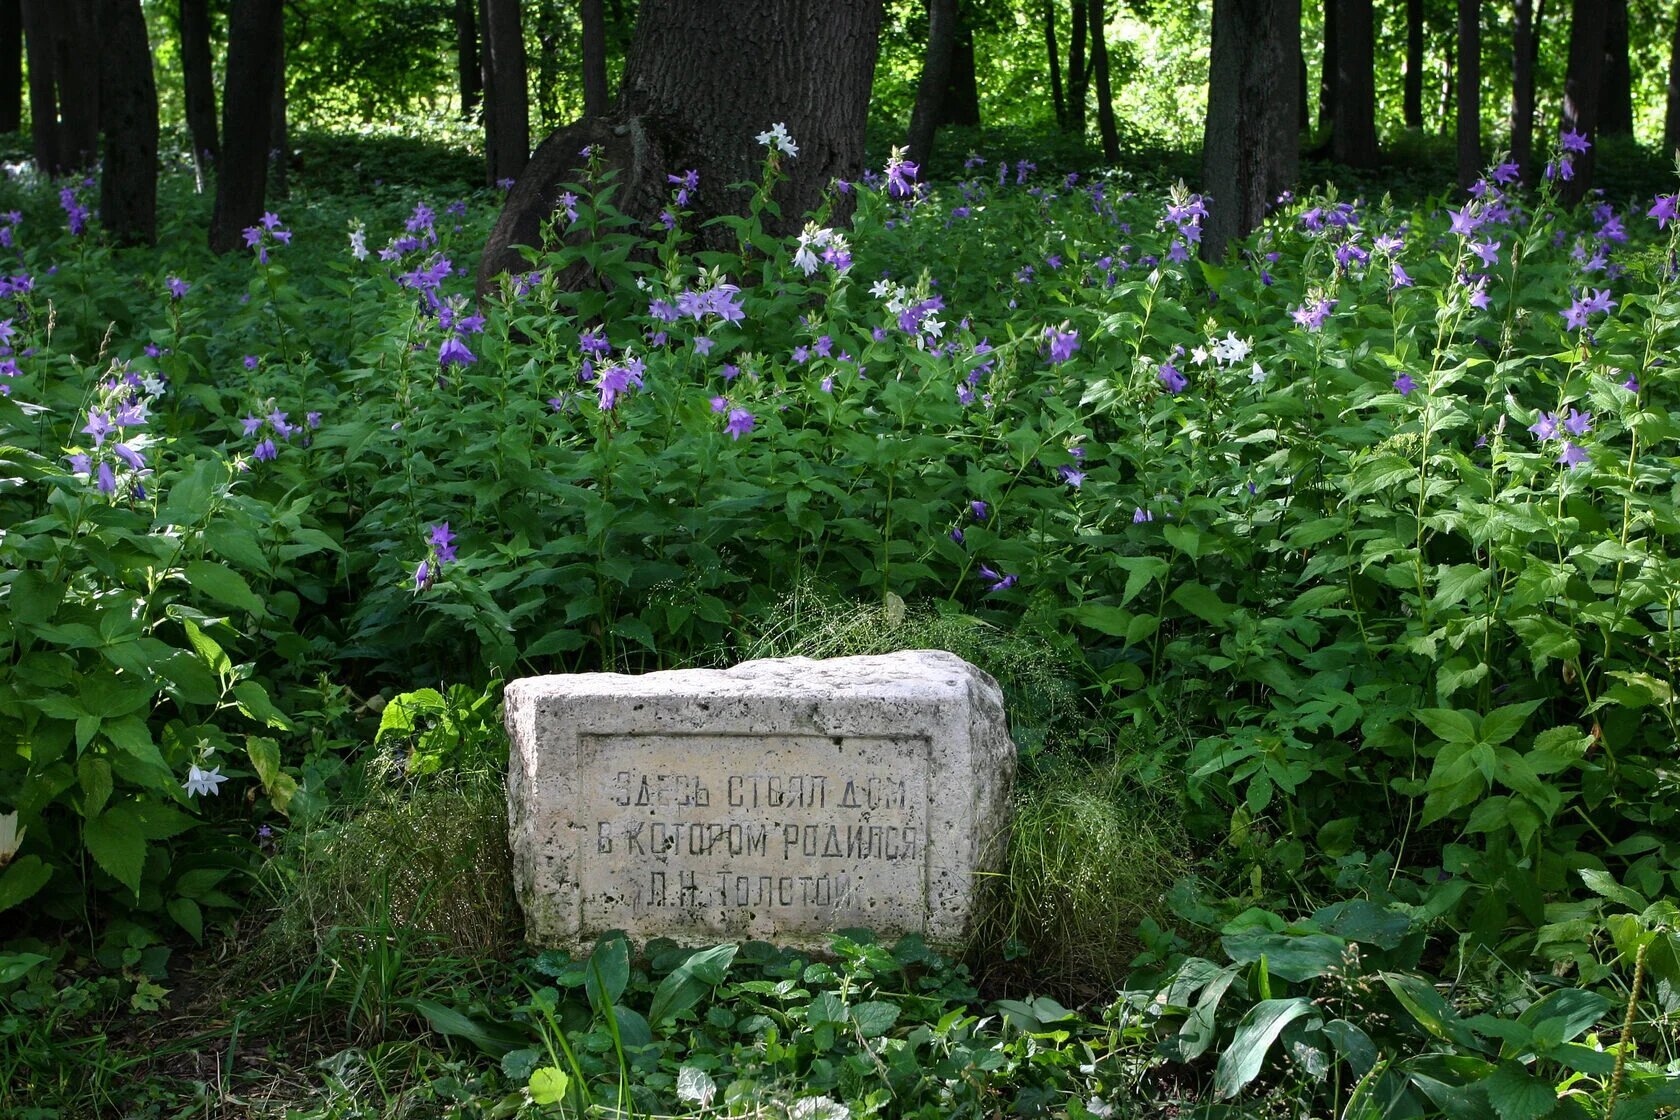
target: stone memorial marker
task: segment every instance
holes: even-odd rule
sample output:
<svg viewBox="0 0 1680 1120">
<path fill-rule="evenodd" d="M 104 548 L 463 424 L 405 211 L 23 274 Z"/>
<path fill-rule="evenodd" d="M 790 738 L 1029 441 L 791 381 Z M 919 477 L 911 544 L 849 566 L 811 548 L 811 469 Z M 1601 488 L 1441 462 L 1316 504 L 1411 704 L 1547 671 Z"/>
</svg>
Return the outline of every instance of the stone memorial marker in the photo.
<svg viewBox="0 0 1680 1120">
<path fill-rule="evenodd" d="M 915 932 L 937 945 L 954 946 L 965 935 L 982 874 L 1002 853 L 1015 759 L 998 687 L 990 677 L 951 653 L 920 651 L 819 661 L 801 658 L 747 662 L 731 669 L 549 676 L 516 680 L 505 689 L 507 727 L 513 742 L 508 783 L 511 840 L 518 891 L 532 943 L 580 948 L 611 929 L 694 944 L 755 938 L 798 947 L 825 948 L 834 929 L 867 927 L 886 937 Z"/>
</svg>

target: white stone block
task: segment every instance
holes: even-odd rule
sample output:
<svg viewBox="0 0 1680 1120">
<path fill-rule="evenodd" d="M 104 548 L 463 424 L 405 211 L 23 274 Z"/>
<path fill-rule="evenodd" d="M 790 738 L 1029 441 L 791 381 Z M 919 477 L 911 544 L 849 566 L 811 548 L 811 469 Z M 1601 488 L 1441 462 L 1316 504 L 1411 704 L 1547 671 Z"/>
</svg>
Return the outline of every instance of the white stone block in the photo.
<svg viewBox="0 0 1680 1120">
<path fill-rule="evenodd" d="M 1002 856 L 1015 760 L 998 686 L 989 676 L 949 652 L 913 651 L 874 657 L 761 660 L 723 670 L 561 675 L 516 680 L 505 688 L 506 721 L 512 742 L 508 789 L 515 876 L 532 943 L 584 947 L 606 930 L 623 929 L 636 939 L 666 936 L 688 944 L 754 939 L 822 949 L 835 929 L 870 928 L 885 939 L 912 932 L 950 948 L 965 937 L 983 875 Z"/>
</svg>

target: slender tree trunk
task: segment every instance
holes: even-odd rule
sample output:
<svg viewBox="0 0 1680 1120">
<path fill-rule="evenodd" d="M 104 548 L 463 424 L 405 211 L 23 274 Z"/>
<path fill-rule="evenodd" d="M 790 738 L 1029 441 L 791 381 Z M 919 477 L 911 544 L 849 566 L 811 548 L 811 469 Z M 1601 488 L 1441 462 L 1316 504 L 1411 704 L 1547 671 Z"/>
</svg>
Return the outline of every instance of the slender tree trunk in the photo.
<svg viewBox="0 0 1680 1120">
<path fill-rule="evenodd" d="M 1043 24 L 1054 110 L 1058 126 L 1065 130 L 1067 126 L 1067 110 L 1063 89 L 1060 58 L 1055 25 L 1055 13 L 1057 0 L 1043 0 Z"/>
<path fill-rule="evenodd" d="M 268 155 L 270 181 L 269 192 L 276 199 L 289 198 L 289 163 L 290 151 L 287 96 L 285 73 L 286 63 L 286 49 L 283 34 L 276 48 L 277 60 L 274 77 L 274 87 L 270 103 L 270 143 Z"/>
<path fill-rule="evenodd" d="M 1379 158 L 1375 121 L 1375 108 L 1372 0 L 1338 0 L 1336 58 L 1335 122 L 1332 135 L 1331 156 L 1338 162 L 1355 168 L 1374 168 Z"/>
<path fill-rule="evenodd" d="M 959 127 L 976 127 L 981 124 L 980 105 L 973 31 L 963 11 L 963 2 L 958 0 L 958 23 L 946 91 L 942 103 L 940 125 L 951 125 Z"/>
<path fill-rule="evenodd" d="M 1203 185 L 1210 196 L 1200 252 L 1205 260 L 1223 260 L 1232 241 L 1243 238 L 1259 225 L 1272 199 L 1294 181 L 1298 168 L 1298 101 L 1305 93 L 1299 77 L 1301 0 L 1214 0 L 1207 113 L 1204 132 Z"/>
<path fill-rule="evenodd" d="M 230 12 L 226 79 L 223 102 L 222 153 L 208 244 L 214 252 L 224 253 L 243 244 L 242 230 L 257 224 L 264 210 L 273 122 L 272 102 L 281 65 L 283 25 L 283 0 L 235 0 Z"/>
<path fill-rule="evenodd" d="M 203 169 L 217 161 L 219 149 L 216 115 L 216 97 L 210 40 L 211 22 L 208 0 L 179 0 L 179 23 L 185 109 L 195 162 L 202 181 Z"/>
<path fill-rule="evenodd" d="M 546 132 L 558 127 L 559 101 L 561 20 L 557 0 L 538 0 L 534 33 L 539 47 L 536 78 L 537 96 L 536 113 L 538 129 Z"/>
<path fill-rule="evenodd" d="M 482 77 L 478 46 L 478 24 L 474 0 L 454 0 L 453 10 L 456 35 L 457 67 L 460 108 L 460 119 L 470 122 L 474 119 L 480 106 L 482 91 Z"/>
<path fill-rule="evenodd" d="M 1627 0 L 1605 0 L 1605 57 L 1601 78 L 1599 136 L 1620 135 L 1631 136 L 1633 131 L 1633 107 L 1631 69 L 1629 55 L 1629 17 Z"/>
<path fill-rule="evenodd" d="M 605 20 L 602 0 L 581 0 L 581 47 L 585 114 L 597 117 L 609 111 L 610 97 L 608 80 Z"/>
<path fill-rule="evenodd" d="M 1456 39 L 1447 43 L 1444 53 L 1441 77 L 1441 92 L 1440 133 L 1444 138 L 1448 133 L 1449 124 L 1454 118 L 1456 84 Z"/>
<path fill-rule="evenodd" d="M 1480 97 L 1480 0 L 1458 0 L 1457 31 L 1459 61 L 1457 79 L 1458 110 L 1456 123 L 1458 180 L 1461 188 L 1468 189 L 1480 176 L 1482 171 Z"/>
<path fill-rule="evenodd" d="M 1422 129 L 1422 97 L 1425 62 L 1424 55 L 1425 28 L 1424 23 L 1424 0 L 1407 0 L 1407 42 L 1403 96 L 1403 120 L 1406 128 L 1417 130 Z"/>
<path fill-rule="evenodd" d="M 19 0 L 0 0 L 0 133 L 16 133 L 21 131 L 23 70 L 22 65 L 22 20 Z"/>
<path fill-rule="evenodd" d="M 24 30 L 28 64 L 28 85 L 30 105 L 32 149 L 36 165 L 48 174 L 61 174 L 65 168 L 65 161 L 61 153 L 52 35 L 45 6 L 39 3 L 24 4 L 20 12 Z"/>
<path fill-rule="evenodd" d="M 1664 135 L 1664 147 L 1665 155 L 1672 158 L 1680 144 L 1680 11 L 1674 18 L 1674 29 L 1671 36 L 1670 59 L 1668 75 Z"/>
<path fill-rule="evenodd" d="M 1086 98 L 1090 76 L 1086 58 L 1086 39 L 1089 25 L 1088 20 L 1087 0 L 1073 0 L 1071 9 L 1072 19 L 1068 73 L 1068 131 L 1077 136 L 1083 136 L 1086 117 Z"/>
<path fill-rule="evenodd" d="M 1335 118 L 1337 54 L 1340 0 L 1323 0 L 1322 28 L 1323 34 L 1318 102 L 1318 129 L 1325 145 L 1328 145 Z"/>
<path fill-rule="evenodd" d="M 518 0 L 479 0 L 485 106 L 487 185 L 516 180 L 528 161 L 530 132 L 526 58 Z"/>
<path fill-rule="evenodd" d="M 1515 0 L 1513 28 L 1513 73 L 1511 123 L 1511 159 L 1517 166 L 1524 181 L 1531 181 L 1533 168 L 1534 90 L 1534 31 L 1532 19 L 1532 0 Z"/>
<path fill-rule="evenodd" d="M 1600 0 L 1575 0 L 1571 18 L 1570 43 L 1561 128 L 1584 135 L 1593 146 L 1572 158 L 1573 176 L 1561 185 L 1560 196 L 1565 202 L 1579 202 L 1590 189 L 1595 161 L 1599 104 L 1604 56 L 1605 24 Z"/>
<path fill-rule="evenodd" d="M 31 77 L 31 106 L 37 164 L 54 176 L 94 165 L 98 152 L 101 49 L 91 0 L 73 4 L 44 0 L 24 0 L 21 13 L 28 48 Z"/>
<path fill-rule="evenodd" d="M 97 18 L 102 49 L 100 102 L 102 111 L 101 127 L 104 137 L 104 166 L 100 184 L 100 213 L 103 226 L 119 244 L 154 244 L 156 239 L 158 123 L 157 98 L 145 19 L 139 0 L 98 0 Z"/>
<path fill-rule="evenodd" d="M 1299 49 L 1299 43 L 1297 43 L 1297 102 L 1298 132 L 1304 135 L 1310 131 L 1311 125 L 1309 89 L 1310 82 L 1304 52 Z"/>
<path fill-rule="evenodd" d="M 1097 95 L 1097 115 L 1105 160 L 1111 164 L 1118 163 L 1120 157 L 1117 130 L 1113 109 L 1106 41 L 1106 15 L 1102 0 L 1088 0 L 1091 29 L 1091 55 Z"/>
<path fill-rule="evenodd" d="M 957 0 L 926 0 L 928 23 L 928 37 L 917 95 L 913 106 L 906 145 L 909 160 L 925 168 L 932 151 L 943 100 L 948 83 L 956 33 Z"/>
</svg>

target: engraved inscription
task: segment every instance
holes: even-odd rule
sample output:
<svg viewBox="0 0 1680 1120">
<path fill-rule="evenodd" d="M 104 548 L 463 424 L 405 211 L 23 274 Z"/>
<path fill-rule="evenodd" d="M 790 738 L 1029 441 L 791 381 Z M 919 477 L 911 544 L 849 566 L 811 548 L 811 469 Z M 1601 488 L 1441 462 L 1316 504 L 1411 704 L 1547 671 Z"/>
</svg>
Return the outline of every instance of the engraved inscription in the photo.
<svg viewBox="0 0 1680 1120">
<path fill-rule="evenodd" d="M 924 737 L 720 736 L 658 736 L 659 750 L 650 753 L 648 737 L 620 735 L 581 735 L 578 821 L 586 823 L 578 873 L 584 921 L 604 928 L 634 920 L 638 928 L 739 933 L 803 922 L 833 929 L 855 924 L 918 929 L 926 911 L 928 744 Z"/>
</svg>

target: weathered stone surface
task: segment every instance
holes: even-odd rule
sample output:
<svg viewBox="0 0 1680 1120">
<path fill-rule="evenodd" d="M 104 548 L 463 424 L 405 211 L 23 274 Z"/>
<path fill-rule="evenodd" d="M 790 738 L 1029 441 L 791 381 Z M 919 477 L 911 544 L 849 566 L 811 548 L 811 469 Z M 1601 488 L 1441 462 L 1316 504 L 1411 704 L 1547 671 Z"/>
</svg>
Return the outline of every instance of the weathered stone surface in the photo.
<svg viewBox="0 0 1680 1120">
<path fill-rule="evenodd" d="M 886 937 L 915 931 L 937 945 L 955 945 L 965 934 L 982 873 L 1001 855 L 1016 753 L 1006 730 L 1001 694 L 990 677 L 948 652 L 916 651 L 869 658 L 756 660 L 728 670 L 552 676 L 517 680 L 506 687 L 506 721 L 513 742 L 508 789 L 516 881 L 533 943 L 580 947 L 609 929 L 694 943 L 756 938 L 819 949 L 833 930 L 865 926 Z"/>
</svg>

